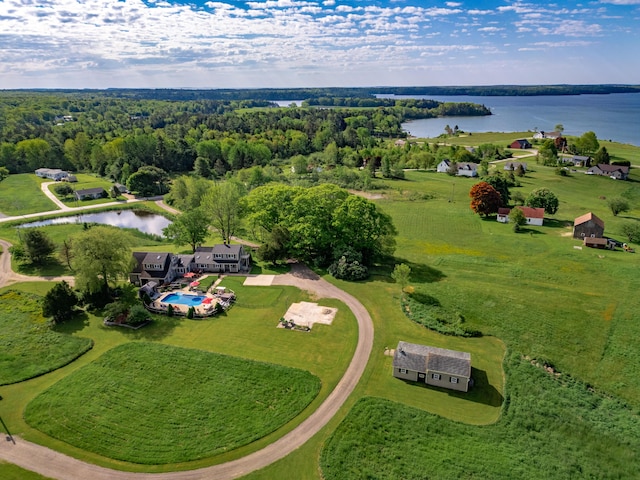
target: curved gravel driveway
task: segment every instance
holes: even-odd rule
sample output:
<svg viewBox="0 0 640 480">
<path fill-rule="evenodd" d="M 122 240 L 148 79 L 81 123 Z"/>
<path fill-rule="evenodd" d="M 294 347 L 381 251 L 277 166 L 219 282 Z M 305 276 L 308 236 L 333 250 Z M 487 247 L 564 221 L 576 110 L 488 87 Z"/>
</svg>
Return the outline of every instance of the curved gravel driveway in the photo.
<svg viewBox="0 0 640 480">
<path fill-rule="evenodd" d="M 320 298 L 335 298 L 340 300 L 351 309 L 357 320 L 359 331 L 357 346 L 351 361 L 345 373 L 335 388 L 314 413 L 293 430 L 278 440 L 264 448 L 249 455 L 233 461 L 196 470 L 164 473 L 134 473 L 112 470 L 78 460 L 45 447 L 14 437 L 15 443 L 10 441 L 0 442 L 0 458 L 7 461 L 49 477 L 62 480 L 143 480 L 147 479 L 164 480 L 219 480 L 234 479 L 267 466 L 287 455 L 304 444 L 330 421 L 353 391 L 364 371 L 373 346 L 374 330 L 370 315 L 361 303 L 354 297 L 336 287 L 318 276 L 304 265 L 294 264 L 290 273 L 276 276 L 272 285 L 291 285 L 308 291 Z"/>
</svg>

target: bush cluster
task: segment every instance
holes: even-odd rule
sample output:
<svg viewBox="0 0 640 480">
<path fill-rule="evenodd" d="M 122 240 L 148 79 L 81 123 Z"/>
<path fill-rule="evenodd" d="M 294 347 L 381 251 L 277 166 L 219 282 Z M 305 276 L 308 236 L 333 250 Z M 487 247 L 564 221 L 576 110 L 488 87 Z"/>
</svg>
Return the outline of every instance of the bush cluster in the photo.
<svg viewBox="0 0 640 480">
<path fill-rule="evenodd" d="M 401 302 L 402 309 L 406 316 L 413 321 L 439 333 L 446 335 L 469 337 L 477 337 L 482 335 L 480 331 L 469 329 L 464 326 L 464 317 L 459 313 L 454 313 L 441 306 L 439 301 L 435 298 L 421 292 L 417 291 L 409 294 L 403 295 Z"/>
</svg>

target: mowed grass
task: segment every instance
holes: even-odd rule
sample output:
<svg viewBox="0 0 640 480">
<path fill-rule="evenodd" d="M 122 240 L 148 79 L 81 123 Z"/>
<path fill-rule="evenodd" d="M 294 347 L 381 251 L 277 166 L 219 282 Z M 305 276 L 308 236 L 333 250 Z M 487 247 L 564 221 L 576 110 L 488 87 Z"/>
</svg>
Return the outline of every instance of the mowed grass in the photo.
<svg viewBox="0 0 640 480">
<path fill-rule="evenodd" d="M 359 400 L 326 444 L 321 456 L 323 479 L 330 480 L 377 479 L 381 480 L 437 478 L 442 479 L 476 478 L 481 479 L 543 478 L 548 479 L 593 478 L 605 479 L 636 478 L 640 463 L 640 419 L 634 411 L 615 399 L 592 392 L 585 385 L 565 376 L 556 377 L 514 354 L 506 361 L 509 386 L 502 419 L 495 425 L 479 427 L 462 424 L 398 403 L 374 397 L 365 397 Z"/>
<path fill-rule="evenodd" d="M 502 339 L 511 348 L 539 357 L 545 357 L 580 378 L 640 406 L 640 388 L 628 379 L 640 374 L 640 326 L 636 312 L 640 306 L 634 287 L 640 256 L 620 251 L 577 249 L 582 243 L 571 237 L 573 218 L 591 211 L 605 221 L 605 235 L 624 240 L 620 229 L 623 223 L 640 221 L 639 183 L 635 169 L 631 181 L 625 182 L 580 174 L 560 178 L 551 168 L 534 165 L 533 171 L 521 180 L 522 186 L 511 191 L 521 190 L 526 196 L 533 188 L 548 187 L 560 198 L 560 208 L 556 214 L 545 219 L 545 227 L 526 227 L 524 234 L 515 234 L 510 226 L 476 216 L 469 208 L 468 190 L 478 180 L 453 178 L 440 174 L 409 171 L 407 181 L 396 183 L 405 191 L 428 192 L 434 197 L 430 200 L 408 202 L 406 194 L 394 193 L 378 204 L 392 216 L 399 232 L 396 262 L 407 262 L 413 269 L 411 283 L 418 289 L 435 297 L 448 309 L 463 314 L 467 326 Z M 615 218 L 608 209 L 606 199 L 618 196 L 628 197 L 631 210 Z"/>
<path fill-rule="evenodd" d="M 119 460 L 155 465 L 190 461 L 232 450 L 269 434 L 299 414 L 316 396 L 320 389 L 320 379 L 302 370 L 201 351 L 150 343 L 132 343 L 117 347 L 90 364 L 68 376 L 41 394 L 26 407 L 25 417 L 29 424 L 50 435 L 80 448 Z"/>
<path fill-rule="evenodd" d="M 50 477 L 45 477 L 38 474 L 21 468 L 15 465 L 7 463 L 0 461 L 0 477 L 4 480 L 46 480 Z"/>
<path fill-rule="evenodd" d="M 42 312 L 39 302 L 41 297 L 22 292 L 10 290 L 0 294 L 0 386 L 22 381 L 54 370 L 73 361 L 92 347 L 92 341 L 87 338 L 74 337 L 66 334 L 60 333 L 49 327 L 47 321 L 42 316 Z"/>
<path fill-rule="evenodd" d="M 45 180 L 38 177 L 34 174 L 12 174 L 0 182 L 0 213 L 8 216 L 21 215 L 45 211 L 56 210 L 58 207 L 41 191 L 40 184 Z"/>
</svg>

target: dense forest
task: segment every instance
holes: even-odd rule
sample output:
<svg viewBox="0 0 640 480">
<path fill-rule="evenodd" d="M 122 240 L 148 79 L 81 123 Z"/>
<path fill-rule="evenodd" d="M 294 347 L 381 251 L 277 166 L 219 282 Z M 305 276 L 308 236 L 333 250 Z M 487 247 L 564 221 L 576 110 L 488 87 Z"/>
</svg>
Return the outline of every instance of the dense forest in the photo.
<svg viewBox="0 0 640 480">
<path fill-rule="evenodd" d="M 487 115 L 491 113 L 485 106 L 467 103 L 444 103 L 427 100 L 393 100 L 368 98 L 363 106 L 361 98 L 307 98 L 301 107 L 282 108 L 264 99 L 215 100 L 211 99 L 176 100 L 172 94 L 181 95 L 181 90 L 153 91 L 167 94 L 160 99 L 144 98 L 147 90 L 84 91 L 5 91 L 0 93 L 0 164 L 13 173 L 31 172 L 40 167 L 58 168 L 95 173 L 124 183 L 142 167 L 153 167 L 168 173 L 194 171 L 204 177 L 217 177 L 247 168 L 279 165 L 282 160 L 305 156 L 305 170 L 310 164 L 326 163 L 327 168 L 342 165 L 361 166 L 374 159 L 374 166 L 380 166 L 383 158 L 372 151 L 385 139 L 405 136 L 400 124 L 407 119 L 462 115 Z M 327 162 L 309 159 L 314 154 L 323 155 Z"/>
</svg>

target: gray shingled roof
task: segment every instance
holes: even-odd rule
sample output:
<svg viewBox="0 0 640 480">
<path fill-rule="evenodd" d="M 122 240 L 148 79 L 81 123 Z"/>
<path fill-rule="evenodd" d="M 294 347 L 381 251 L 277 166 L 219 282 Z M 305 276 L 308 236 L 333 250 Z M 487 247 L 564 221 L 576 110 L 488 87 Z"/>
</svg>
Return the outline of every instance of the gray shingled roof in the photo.
<svg viewBox="0 0 640 480">
<path fill-rule="evenodd" d="M 422 372 L 432 371 L 441 373 L 466 377 L 471 377 L 471 359 L 469 353 L 416 344 L 400 341 L 395 352 L 393 364 L 394 368 L 404 368 L 415 371 Z"/>
</svg>

